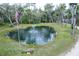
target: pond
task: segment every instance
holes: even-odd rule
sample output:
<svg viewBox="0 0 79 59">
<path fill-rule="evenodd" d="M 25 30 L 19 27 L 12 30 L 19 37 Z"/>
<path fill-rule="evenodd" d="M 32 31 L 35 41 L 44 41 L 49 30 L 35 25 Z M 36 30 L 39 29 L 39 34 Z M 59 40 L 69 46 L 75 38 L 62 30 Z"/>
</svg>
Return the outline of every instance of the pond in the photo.
<svg viewBox="0 0 79 59">
<path fill-rule="evenodd" d="M 42 45 L 46 44 L 50 41 L 53 41 L 55 37 L 56 31 L 55 32 L 54 28 L 46 26 L 31 26 L 33 27 L 29 27 L 25 29 L 19 29 L 19 36 L 20 41 L 24 44 L 33 44 Z M 16 30 L 9 32 L 8 35 L 9 37 L 16 40 L 17 42 L 18 40 L 18 31 Z"/>
</svg>

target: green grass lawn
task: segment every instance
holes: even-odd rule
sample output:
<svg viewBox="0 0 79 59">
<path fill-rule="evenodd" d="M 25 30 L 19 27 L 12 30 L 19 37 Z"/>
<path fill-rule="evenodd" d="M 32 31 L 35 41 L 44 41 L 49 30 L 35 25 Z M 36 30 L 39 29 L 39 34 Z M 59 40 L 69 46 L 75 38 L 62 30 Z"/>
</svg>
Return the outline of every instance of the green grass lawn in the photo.
<svg viewBox="0 0 79 59">
<path fill-rule="evenodd" d="M 39 56 L 37 55 L 44 56 L 42 55 L 47 56 L 51 56 L 58 55 L 65 52 L 71 48 L 75 42 L 77 40 L 75 38 L 78 33 L 74 35 L 76 36 L 74 38 L 71 34 L 71 31 L 70 26 L 68 23 L 66 26 L 54 23 L 42 23 L 40 24 L 34 24 L 37 26 L 49 26 L 54 28 L 57 32 L 58 33 L 54 41 L 48 42 L 48 44 L 42 46 L 36 45 L 31 45 L 33 44 L 27 45 L 29 44 L 25 45 L 22 45 L 22 43 L 19 47 L 19 43 L 12 39 L 7 36 L 6 36 L 5 32 L 6 33 L 15 29 L 17 28 L 15 27 L 10 27 L 6 25 L 7 26 L 1 26 L 0 29 L 0 55 L 6 55 L 4 56 L 8 55 L 8 56 L 12 55 L 19 56 L 17 55 L 22 55 L 26 56 L 28 54 L 24 53 L 21 53 L 22 50 L 25 50 L 29 48 L 34 48 L 34 52 L 30 55 Z M 21 29 L 29 27 L 29 26 L 33 26 L 33 24 L 22 24 L 18 26 L 21 28 Z M 79 32 L 78 29 L 77 32 Z"/>
</svg>

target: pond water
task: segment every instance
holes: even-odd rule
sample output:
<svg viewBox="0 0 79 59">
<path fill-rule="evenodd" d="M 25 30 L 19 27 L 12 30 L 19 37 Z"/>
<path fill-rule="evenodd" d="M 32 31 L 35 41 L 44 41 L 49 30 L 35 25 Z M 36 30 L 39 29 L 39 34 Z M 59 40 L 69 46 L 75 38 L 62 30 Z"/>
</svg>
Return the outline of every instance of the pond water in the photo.
<svg viewBox="0 0 79 59">
<path fill-rule="evenodd" d="M 32 44 L 43 45 L 50 41 L 53 41 L 55 36 L 55 32 L 56 33 L 54 29 L 55 28 L 53 28 L 46 26 L 31 26 L 33 27 L 29 27 L 25 29 L 19 29 L 19 38 L 22 43 L 27 44 Z M 16 30 L 13 31 L 8 33 L 8 35 L 9 37 L 18 41 L 18 31 Z"/>
</svg>

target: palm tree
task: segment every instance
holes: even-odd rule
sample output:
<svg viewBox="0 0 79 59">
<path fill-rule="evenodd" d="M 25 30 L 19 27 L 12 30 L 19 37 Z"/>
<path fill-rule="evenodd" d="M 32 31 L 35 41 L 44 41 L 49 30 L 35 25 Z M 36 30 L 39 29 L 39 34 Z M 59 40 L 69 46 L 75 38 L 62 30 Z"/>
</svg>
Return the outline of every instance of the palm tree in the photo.
<svg viewBox="0 0 79 59">
<path fill-rule="evenodd" d="M 70 8 L 72 16 L 71 25 L 72 30 L 72 34 L 76 33 L 75 32 L 76 20 L 76 15 L 77 3 L 70 3 Z"/>
</svg>

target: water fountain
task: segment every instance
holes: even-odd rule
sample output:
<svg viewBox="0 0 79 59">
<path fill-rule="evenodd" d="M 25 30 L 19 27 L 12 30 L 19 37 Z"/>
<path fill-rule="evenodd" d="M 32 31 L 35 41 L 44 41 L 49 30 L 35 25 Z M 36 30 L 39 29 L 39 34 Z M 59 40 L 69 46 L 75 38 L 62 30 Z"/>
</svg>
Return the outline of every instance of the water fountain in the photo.
<svg viewBox="0 0 79 59">
<path fill-rule="evenodd" d="M 32 44 L 43 45 L 48 43 L 46 42 L 53 41 L 54 40 L 56 31 L 52 28 L 50 26 L 50 30 L 48 26 L 36 26 L 34 27 L 29 27 L 25 29 L 19 29 L 19 40 L 18 39 L 17 35 L 18 37 L 17 31 L 9 32 L 8 36 L 13 39 L 15 39 L 18 41 L 21 40 L 20 41 L 20 45 L 21 43 L 28 44 Z M 14 37 L 15 38 L 13 38 L 13 37 Z"/>
</svg>

